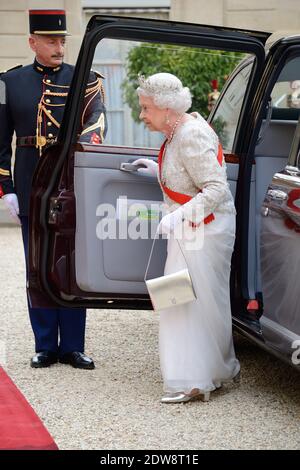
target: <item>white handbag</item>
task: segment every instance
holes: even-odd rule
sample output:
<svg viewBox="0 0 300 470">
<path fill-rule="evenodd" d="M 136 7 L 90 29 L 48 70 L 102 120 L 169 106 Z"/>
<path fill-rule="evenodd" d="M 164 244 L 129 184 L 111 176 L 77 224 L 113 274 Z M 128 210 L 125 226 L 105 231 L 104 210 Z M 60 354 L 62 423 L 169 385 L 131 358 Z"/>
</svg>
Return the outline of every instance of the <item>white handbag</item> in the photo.
<svg viewBox="0 0 300 470">
<path fill-rule="evenodd" d="M 147 280 L 146 279 L 153 251 L 154 245 L 156 238 L 155 236 L 152 246 L 144 279 L 146 284 L 153 307 L 154 310 L 157 311 L 165 309 L 190 302 L 196 299 L 196 297 L 191 278 L 188 269 L 186 268 L 174 273 Z M 185 260 L 186 260 L 182 249 L 177 239 L 181 251 Z"/>
</svg>

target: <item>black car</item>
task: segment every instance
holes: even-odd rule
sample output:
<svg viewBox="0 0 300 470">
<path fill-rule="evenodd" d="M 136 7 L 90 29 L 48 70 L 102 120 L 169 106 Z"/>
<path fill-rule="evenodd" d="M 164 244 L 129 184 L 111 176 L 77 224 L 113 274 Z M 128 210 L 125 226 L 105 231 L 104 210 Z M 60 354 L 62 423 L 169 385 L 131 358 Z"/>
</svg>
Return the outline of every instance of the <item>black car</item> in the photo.
<svg viewBox="0 0 300 470">
<path fill-rule="evenodd" d="M 156 159 L 158 142 L 152 140 L 131 118 L 123 103 L 119 103 L 122 74 L 115 51 L 127 51 L 136 46 L 159 47 L 173 43 L 178 49 L 195 48 L 197 61 L 210 51 L 240 52 L 244 57 L 227 79 L 224 87 L 208 118 L 210 124 L 217 129 L 224 148 L 229 184 L 235 199 L 237 214 L 236 244 L 232 261 L 231 290 L 233 325 L 237 330 L 297 368 L 300 363 L 300 291 L 297 281 L 300 270 L 300 62 L 300 35 L 281 37 L 267 33 L 175 22 L 119 17 L 95 16 L 89 22 L 81 47 L 58 141 L 45 151 L 34 176 L 31 203 L 31 232 L 29 293 L 33 305 L 45 305 L 45 293 L 49 304 L 58 303 L 65 306 L 85 306 L 91 308 L 152 309 L 143 279 L 152 242 L 151 238 L 127 238 L 120 232 L 125 208 L 128 226 L 142 220 L 147 224 L 159 217 L 152 204 L 162 199 L 160 187 L 154 179 L 137 173 L 129 163 L 141 156 Z M 108 109 L 109 130 L 104 144 L 96 145 L 80 142 L 78 131 L 84 104 L 84 94 L 91 67 L 96 68 L 100 64 L 106 78 L 105 87 L 110 94 Z M 103 216 L 115 223 L 116 237 L 104 238 Z M 155 274 L 161 273 L 164 258 L 156 255 Z M 157 250 L 164 251 L 163 240 Z"/>
</svg>

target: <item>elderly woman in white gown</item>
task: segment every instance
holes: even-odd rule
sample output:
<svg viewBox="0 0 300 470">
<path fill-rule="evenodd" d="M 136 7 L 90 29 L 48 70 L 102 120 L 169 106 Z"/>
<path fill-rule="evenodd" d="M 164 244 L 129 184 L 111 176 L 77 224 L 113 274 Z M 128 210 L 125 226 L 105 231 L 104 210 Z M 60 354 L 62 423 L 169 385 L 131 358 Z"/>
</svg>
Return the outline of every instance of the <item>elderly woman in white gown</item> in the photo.
<svg viewBox="0 0 300 470">
<path fill-rule="evenodd" d="M 225 165 L 222 152 L 220 157 L 218 137 L 206 121 L 197 113 L 188 114 L 186 111 L 191 107 L 191 95 L 189 89 L 183 86 L 180 80 L 172 74 L 158 73 L 146 78 L 140 76 L 138 92 L 141 110 L 140 117 L 151 131 L 158 131 L 164 134 L 166 138 L 160 172 L 156 162 L 148 159 L 139 159 L 134 163 L 143 164 L 147 167 L 139 170 L 144 174 L 158 177 L 169 213 L 161 219 L 160 228 L 162 232 L 169 233 L 167 258 L 165 268 L 166 275 L 188 267 L 193 283 L 197 299 L 187 304 L 175 306 L 160 312 L 159 348 L 161 369 L 164 383 L 164 394 L 161 401 L 167 403 L 185 402 L 197 397 L 208 400 L 210 392 L 221 386 L 223 382 L 239 378 L 240 365 L 235 355 L 233 344 L 229 283 L 231 259 L 235 236 L 235 209 L 231 193 L 227 182 Z M 190 231 L 203 230 L 203 245 L 187 248 L 184 239 L 179 245 L 174 234 L 180 224 L 188 224 Z M 185 203 L 172 197 L 175 193 L 185 197 Z"/>
</svg>

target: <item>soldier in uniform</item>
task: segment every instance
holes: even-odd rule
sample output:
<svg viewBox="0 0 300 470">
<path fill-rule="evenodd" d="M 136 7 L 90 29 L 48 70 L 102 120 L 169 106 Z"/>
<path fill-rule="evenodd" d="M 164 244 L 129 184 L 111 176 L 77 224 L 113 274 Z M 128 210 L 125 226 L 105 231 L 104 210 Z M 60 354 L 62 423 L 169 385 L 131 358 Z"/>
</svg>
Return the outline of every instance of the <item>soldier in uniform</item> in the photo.
<svg viewBox="0 0 300 470">
<path fill-rule="evenodd" d="M 218 82 L 217 80 L 213 80 L 212 79 L 211 84 L 213 91 L 208 94 L 208 104 L 207 108 L 210 113 L 211 111 L 215 105 L 220 95 L 220 93 L 218 90 Z"/>
<path fill-rule="evenodd" d="M 33 173 L 44 148 L 55 141 L 62 118 L 66 99 L 75 67 L 63 62 L 66 36 L 66 18 L 64 10 L 29 10 L 30 30 L 29 45 L 35 53 L 34 63 L 24 67 L 19 66 L 1 75 L 0 86 L 0 196 L 12 217 L 21 224 L 26 262 L 27 262 L 29 201 Z M 28 305 L 31 324 L 35 339 L 36 353 L 31 360 L 31 367 L 47 367 L 59 361 L 77 368 L 90 369 L 95 368 L 93 360 L 84 354 L 84 345 L 86 314 L 85 309 L 74 309 L 58 308 L 54 309 L 32 308 Z M 82 118 L 81 140 L 97 144 L 102 143 L 105 133 L 106 124 L 103 87 L 100 74 L 92 72 L 86 91 L 86 104 Z M 16 133 L 16 147 L 14 173 L 12 178 L 11 165 L 12 149 L 11 145 L 14 132 Z"/>
</svg>

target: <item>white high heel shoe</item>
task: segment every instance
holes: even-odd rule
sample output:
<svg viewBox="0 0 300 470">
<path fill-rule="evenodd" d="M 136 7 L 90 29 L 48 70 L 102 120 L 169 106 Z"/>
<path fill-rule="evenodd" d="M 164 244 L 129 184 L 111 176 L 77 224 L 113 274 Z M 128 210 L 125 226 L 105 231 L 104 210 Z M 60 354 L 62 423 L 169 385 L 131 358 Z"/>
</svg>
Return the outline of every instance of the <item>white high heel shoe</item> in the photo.
<svg viewBox="0 0 300 470">
<path fill-rule="evenodd" d="M 187 394 L 183 392 L 167 392 L 161 399 L 161 403 L 176 403 L 187 402 L 196 399 L 200 399 L 204 402 L 210 401 L 209 400 L 210 396 L 210 392 L 199 392 L 191 394 Z"/>
</svg>

